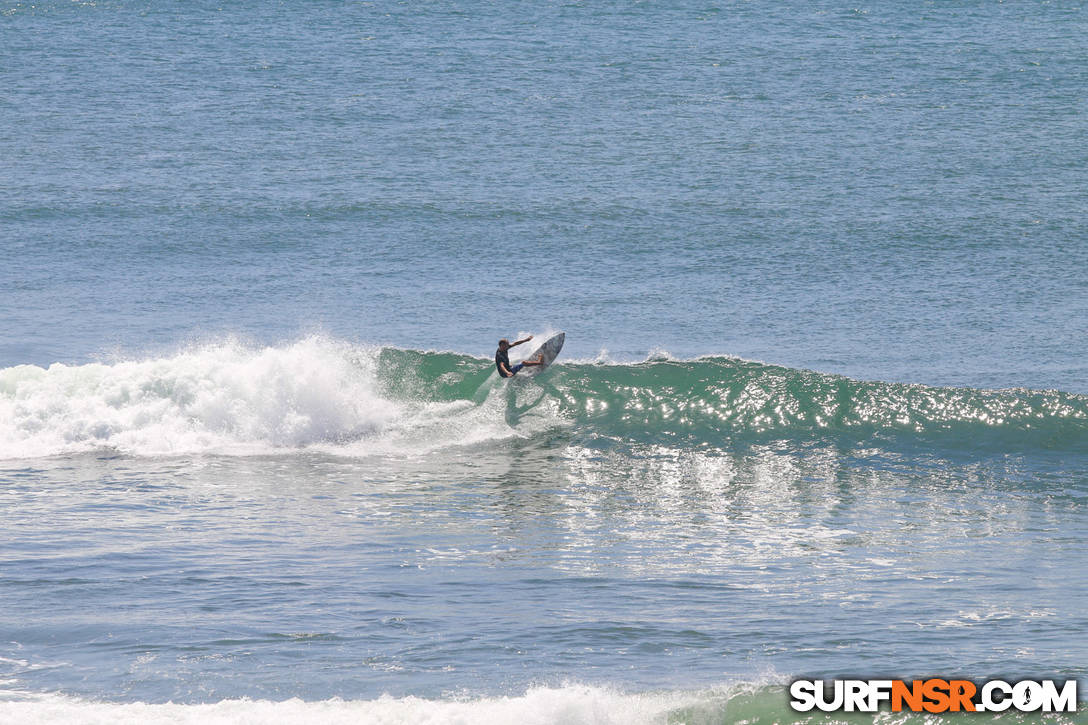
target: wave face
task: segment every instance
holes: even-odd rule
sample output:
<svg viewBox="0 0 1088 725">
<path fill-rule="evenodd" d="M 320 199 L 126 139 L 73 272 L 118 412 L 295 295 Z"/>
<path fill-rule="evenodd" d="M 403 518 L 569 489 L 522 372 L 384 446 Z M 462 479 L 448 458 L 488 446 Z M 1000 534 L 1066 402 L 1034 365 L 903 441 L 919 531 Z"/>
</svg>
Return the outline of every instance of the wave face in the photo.
<svg viewBox="0 0 1088 725">
<path fill-rule="evenodd" d="M 1055 391 L 1006 390 L 996 391 L 853 380 L 845 377 L 721 357 L 684 362 L 664 361 L 628 366 L 605 366 L 598 372 L 590 366 L 574 366 L 558 384 L 573 393 L 574 404 L 585 418 L 623 436 L 689 444 L 719 445 L 726 441 L 781 438 L 804 439 L 832 436 L 853 439 L 903 437 L 953 445 L 1061 448 L 1084 447 L 1088 436 L 1088 398 Z"/>
<path fill-rule="evenodd" d="M 916 440 L 952 446 L 1088 450 L 1088 397 L 1056 391 L 986 390 L 866 381 L 726 357 L 705 357 L 690 361 L 654 360 L 633 364 L 564 363 L 555 365 L 545 376 L 509 381 L 508 415 L 519 422 L 529 412 L 542 411 L 567 422 L 588 437 L 626 442 L 705 447 L 781 439 Z M 471 370 L 486 363 L 460 356 L 385 349 L 380 369 L 410 383 L 413 393 L 440 402 L 471 397 L 482 379 Z"/>
<path fill-rule="evenodd" d="M 917 440 L 951 446 L 1088 450 L 1088 397 L 1054 391 L 954 389 L 867 381 L 722 357 L 710 357 L 689 361 L 657 360 L 634 364 L 561 363 L 541 376 L 499 380 L 490 361 L 465 355 L 361 346 L 317 336 L 279 347 L 254 347 L 231 341 L 201 346 L 168 357 L 86 365 L 17 366 L 0 370 L 0 458 L 29 458 L 107 449 L 138 456 L 198 453 L 257 454 L 314 449 L 349 455 L 407 453 L 533 434 L 563 426 L 584 442 L 715 447 L 778 439 Z"/>
</svg>

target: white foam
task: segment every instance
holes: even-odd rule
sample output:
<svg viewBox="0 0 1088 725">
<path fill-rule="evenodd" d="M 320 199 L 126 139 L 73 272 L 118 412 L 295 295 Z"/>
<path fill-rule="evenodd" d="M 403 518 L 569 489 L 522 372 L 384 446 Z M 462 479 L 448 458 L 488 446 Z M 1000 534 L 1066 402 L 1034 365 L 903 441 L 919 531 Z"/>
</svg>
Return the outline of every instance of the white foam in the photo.
<svg viewBox="0 0 1088 725">
<path fill-rule="evenodd" d="M 480 723 L 522 725 L 634 725 L 663 722 L 671 711 L 705 702 L 705 694 L 674 692 L 650 694 L 626 694 L 604 687 L 568 685 L 560 688 L 531 688 L 522 696 L 453 700 L 434 700 L 412 697 L 395 698 L 387 695 L 374 700 L 360 701 L 331 700 L 312 702 L 295 699 L 279 702 L 241 699 L 194 705 L 129 703 L 123 704 L 93 702 L 57 695 L 28 696 L 21 700 L 0 702 L 0 721 L 33 725 L 40 723 L 78 723 L 86 725 L 157 725 L 198 724 L 202 725 L 308 723 L 331 725 L 476 725 Z"/>
<path fill-rule="evenodd" d="M 312 448 L 353 455 L 464 444 L 517 435 L 504 421 L 498 395 L 489 395 L 481 406 L 469 401 L 446 403 L 388 399 L 381 394 L 376 371 L 380 350 L 315 336 L 282 347 L 255 347 L 232 341 L 207 344 L 163 358 L 72 366 L 56 363 L 47 368 L 25 365 L 0 370 L 0 459 L 31 458 L 106 449 L 134 455 L 168 455 L 197 453 L 262 454 Z"/>
</svg>

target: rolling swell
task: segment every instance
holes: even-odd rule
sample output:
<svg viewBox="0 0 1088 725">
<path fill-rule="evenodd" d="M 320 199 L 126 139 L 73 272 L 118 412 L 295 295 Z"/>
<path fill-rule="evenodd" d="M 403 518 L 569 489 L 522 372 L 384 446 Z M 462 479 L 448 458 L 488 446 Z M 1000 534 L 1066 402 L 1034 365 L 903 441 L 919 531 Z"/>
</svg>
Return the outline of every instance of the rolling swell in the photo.
<svg viewBox="0 0 1088 725">
<path fill-rule="evenodd" d="M 958 447 L 1001 447 L 1013 449 L 1088 450 L 1088 397 L 1056 391 L 988 390 L 855 380 L 847 377 L 723 357 L 706 357 L 688 361 L 660 360 L 631 364 L 564 363 L 555 365 L 546 376 L 506 384 L 540 389 L 545 399 L 557 400 L 560 413 L 584 433 L 639 442 L 716 447 L 726 442 L 837 437 L 851 440 L 905 438 Z M 469 398 L 490 373 L 490 366 L 479 372 L 480 361 L 470 357 L 386 349 L 380 369 L 396 378 L 402 391 L 442 399 Z"/>
<path fill-rule="evenodd" d="M 167 455 L 197 453 L 263 454 L 315 448 L 342 455 L 405 454 L 561 430 L 581 444 L 606 446 L 647 444 L 708 449 L 766 441 L 918 442 L 961 449 L 1088 451 L 1088 397 L 1055 391 L 983 390 L 864 381 L 724 357 L 708 357 L 689 361 L 653 360 L 635 364 L 558 363 L 541 376 L 500 380 L 489 360 L 466 355 L 361 346 L 315 336 L 279 347 L 253 347 L 230 341 L 197 347 L 166 357 L 84 365 L 18 366 L 0 369 L 0 459 L 29 458 L 107 449 L 135 455 Z"/>
</svg>

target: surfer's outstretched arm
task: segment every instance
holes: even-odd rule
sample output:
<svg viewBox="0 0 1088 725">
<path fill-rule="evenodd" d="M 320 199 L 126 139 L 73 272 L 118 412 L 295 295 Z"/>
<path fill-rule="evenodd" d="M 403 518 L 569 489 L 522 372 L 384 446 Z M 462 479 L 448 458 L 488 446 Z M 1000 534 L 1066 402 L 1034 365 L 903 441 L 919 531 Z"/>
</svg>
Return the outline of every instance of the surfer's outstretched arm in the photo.
<svg viewBox="0 0 1088 725">
<path fill-rule="evenodd" d="M 495 357 L 495 361 L 498 372 L 501 377 L 506 378 L 514 376 L 522 369 L 527 366 L 537 366 L 542 365 L 542 354 L 537 356 L 534 360 L 528 360 L 516 365 L 511 366 L 507 352 L 509 348 L 532 340 L 533 336 L 530 335 L 525 338 L 511 343 L 506 338 L 500 339 L 498 347 Z"/>
</svg>

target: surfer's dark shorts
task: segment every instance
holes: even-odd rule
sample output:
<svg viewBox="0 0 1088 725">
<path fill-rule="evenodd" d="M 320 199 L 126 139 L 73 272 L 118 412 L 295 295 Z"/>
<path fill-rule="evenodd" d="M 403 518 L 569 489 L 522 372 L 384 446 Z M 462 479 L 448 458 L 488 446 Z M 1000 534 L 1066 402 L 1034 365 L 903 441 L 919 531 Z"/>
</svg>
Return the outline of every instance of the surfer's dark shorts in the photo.
<svg viewBox="0 0 1088 725">
<path fill-rule="evenodd" d="M 503 377 L 513 377 L 513 375 L 517 374 L 520 370 L 524 368 L 524 363 L 518 363 L 510 368 L 511 374 L 512 375 Z"/>
</svg>

